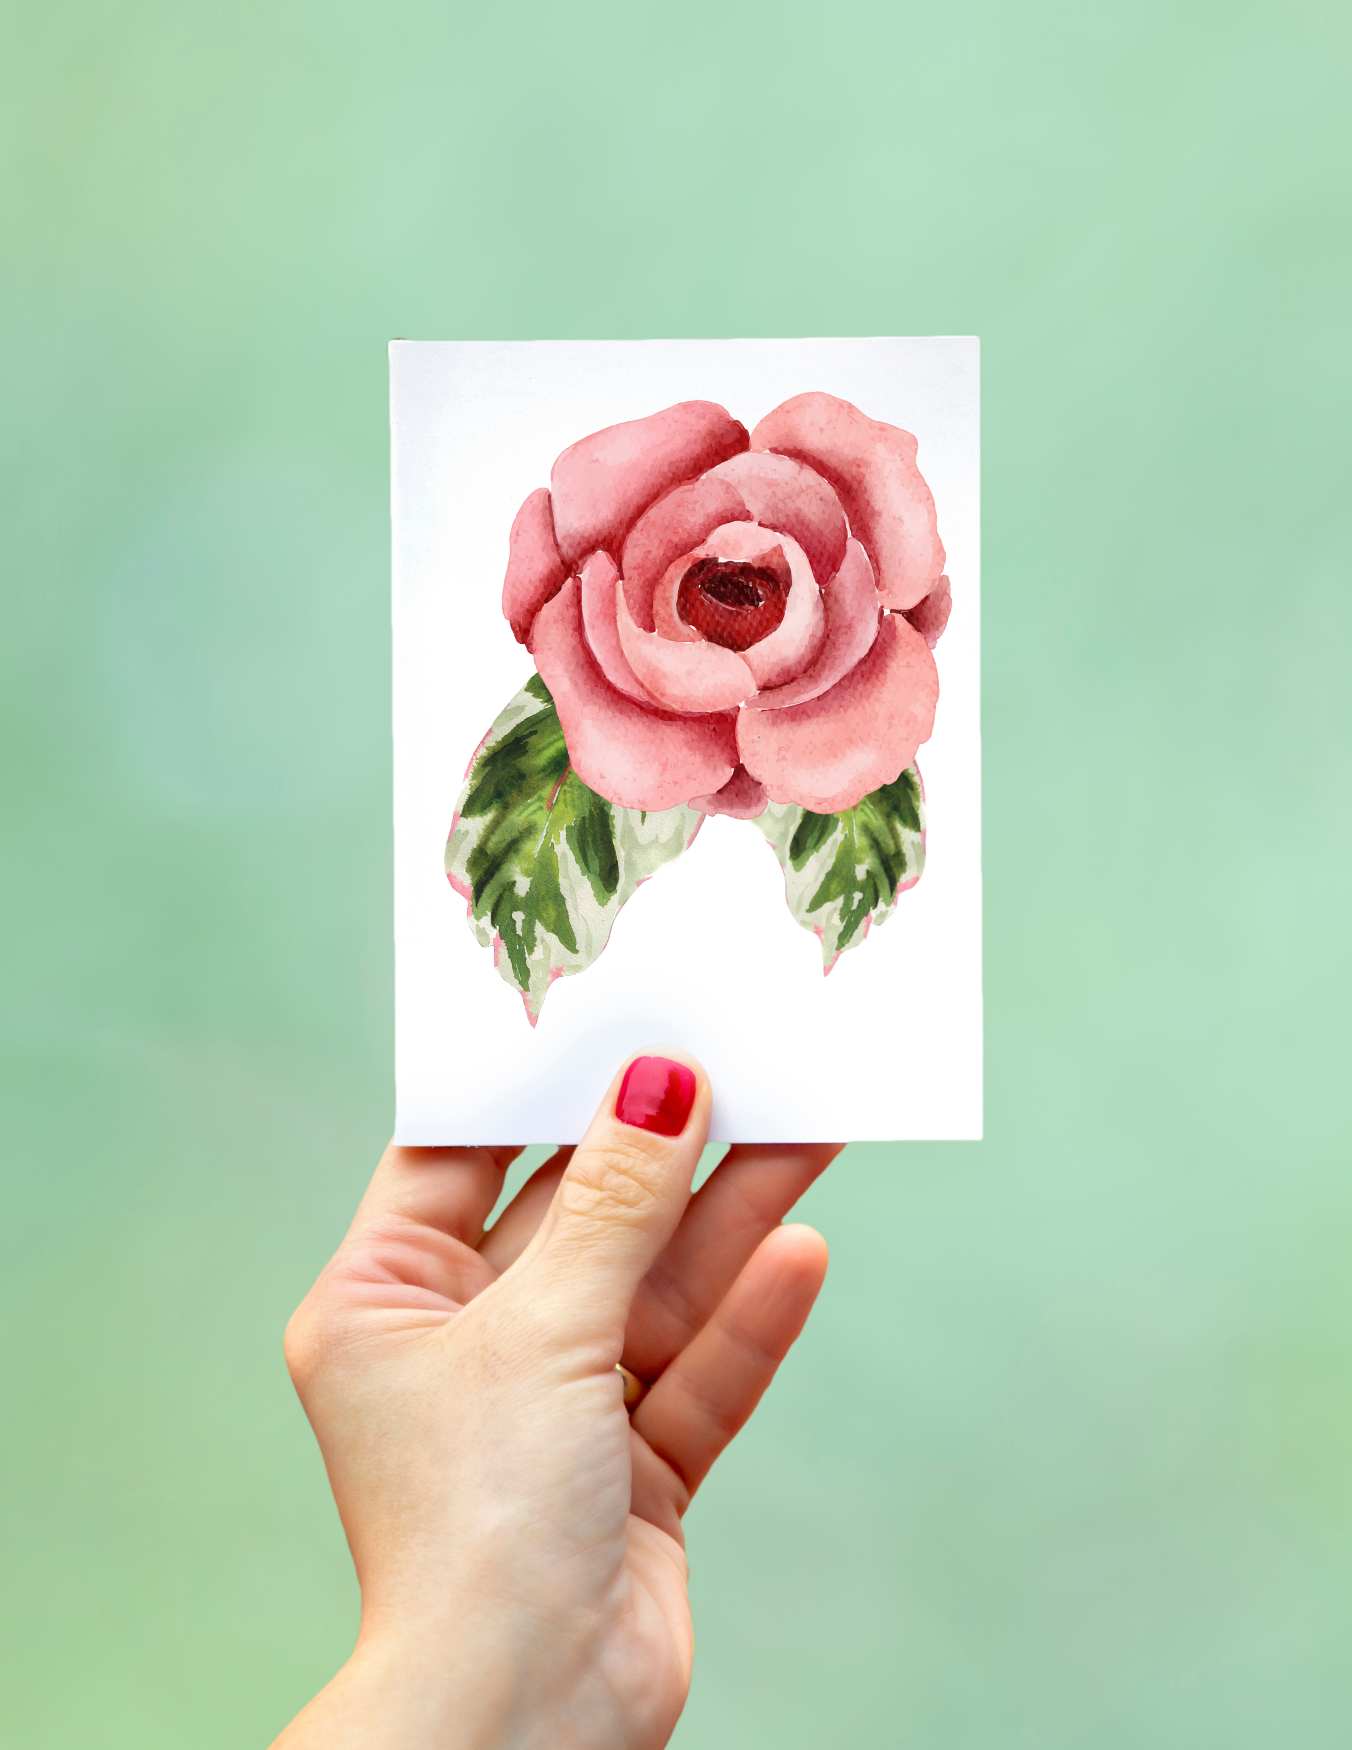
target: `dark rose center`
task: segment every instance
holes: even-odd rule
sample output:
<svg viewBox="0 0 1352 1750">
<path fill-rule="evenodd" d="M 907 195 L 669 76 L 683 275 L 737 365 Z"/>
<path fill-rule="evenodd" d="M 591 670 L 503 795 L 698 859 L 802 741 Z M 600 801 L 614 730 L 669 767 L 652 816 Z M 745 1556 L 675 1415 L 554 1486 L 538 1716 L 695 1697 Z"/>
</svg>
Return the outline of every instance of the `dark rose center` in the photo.
<svg viewBox="0 0 1352 1750">
<path fill-rule="evenodd" d="M 680 618 L 710 641 L 730 649 L 742 651 L 772 632 L 783 618 L 789 586 L 787 567 L 774 566 L 772 561 L 753 563 L 705 557 L 695 560 L 682 577 L 677 594 L 677 610 Z"/>
</svg>

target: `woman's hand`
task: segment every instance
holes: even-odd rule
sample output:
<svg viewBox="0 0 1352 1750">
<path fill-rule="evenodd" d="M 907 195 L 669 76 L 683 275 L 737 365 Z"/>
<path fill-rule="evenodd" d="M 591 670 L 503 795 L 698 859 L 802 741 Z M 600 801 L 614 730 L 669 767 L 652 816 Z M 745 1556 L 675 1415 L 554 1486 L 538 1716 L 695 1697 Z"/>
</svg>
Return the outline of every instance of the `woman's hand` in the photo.
<svg viewBox="0 0 1352 1750">
<path fill-rule="evenodd" d="M 321 1447 L 361 1584 L 361 1630 L 349 1663 L 278 1739 L 278 1750 L 527 1747 L 639 1750 L 667 1743 L 688 1693 L 692 1647 L 681 1520 L 695 1489 L 759 1400 L 806 1319 L 826 1272 L 826 1244 L 812 1229 L 778 1224 L 837 1148 L 734 1147 L 693 1198 L 690 1183 L 708 1127 L 709 1089 L 700 1070 L 665 1058 L 637 1058 L 612 1085 L 583 1142 L 542 1166 L 485 1233 L 513 1149 L 388 1149 L 343 1243 L 289 1323 L 287 1361 Z M 628 1413 L 620 1364 L 649 1388 Z"/>
</svg>

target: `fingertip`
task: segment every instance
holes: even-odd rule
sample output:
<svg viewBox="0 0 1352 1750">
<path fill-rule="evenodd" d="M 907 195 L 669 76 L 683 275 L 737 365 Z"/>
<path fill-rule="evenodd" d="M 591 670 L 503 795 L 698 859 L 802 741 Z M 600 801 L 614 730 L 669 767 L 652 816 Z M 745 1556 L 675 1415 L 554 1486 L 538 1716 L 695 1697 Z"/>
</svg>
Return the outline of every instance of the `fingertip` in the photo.
<svg viewBox="0 0 1352 1750">
<path fill-rule="evenodd" d="M 825 1277 L 829 1264 L 829 1245 L 820 1231 L 805 1223 L 788 1223 L 774 1231 L 769 1238 L 777 1240 L 781 1266 L 788 1265 L 806 1277 L 815 1277 L 819 1284 Z"/>
<path fill-rule="evenodd" d="M 613 1083 L 604 1109 L 622 1124 L 671 1139 L 708 1130 L 711 1090 L 706 1072 L 697 1059 L 676 1049 L 668 1048 L 637 1053 L 628 1060 Z"/>
<path fill-rule="evenodd" d="M 701 1061 L 691 1053 L 676 1045 L 668 1044 L 655 1044 L 635 1053 L 626 1060 L 625 1070 L 641 1058 L 654 1058 L 679 1065 L 693 1074 L 700 1095 L 707 1098 L 711 1092 L 708 1074 Z"/>
</svg>

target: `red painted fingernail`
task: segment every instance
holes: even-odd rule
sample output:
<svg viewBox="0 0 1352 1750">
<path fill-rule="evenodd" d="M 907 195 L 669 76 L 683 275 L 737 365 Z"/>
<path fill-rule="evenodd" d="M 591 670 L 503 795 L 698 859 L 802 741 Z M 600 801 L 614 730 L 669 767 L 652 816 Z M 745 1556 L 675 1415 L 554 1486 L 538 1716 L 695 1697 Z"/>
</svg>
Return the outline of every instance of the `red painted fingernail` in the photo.
<svg viewBox="0 0 1352 1750">
<path fill-rule="evenodd" d="M 625 1072 L 616 1102 L 616 1115 L 621 1122 L 664 1136 L 675 1137 L 683 1131 L 694 1103 L 697 1083 L 695 1073 L 685 1065 L 662 1057 L 644 1056 L 635 1059 Z"/>
</svg>

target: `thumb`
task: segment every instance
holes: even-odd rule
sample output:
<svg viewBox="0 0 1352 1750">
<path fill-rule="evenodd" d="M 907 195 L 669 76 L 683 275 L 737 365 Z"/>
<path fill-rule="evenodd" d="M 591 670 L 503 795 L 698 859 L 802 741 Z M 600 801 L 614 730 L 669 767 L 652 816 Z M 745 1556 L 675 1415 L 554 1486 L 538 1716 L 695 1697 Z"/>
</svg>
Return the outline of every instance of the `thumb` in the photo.
<svg viewBox="0 0 1352 1750">
<path fill-rule="evenodd" d="M 664 1056 L 642 1056 L 632 1059 L 614 1079 L 582 1141 L 576 1146 L 540 1228 L 509 1273 L 546 1302 L 552 1327 L 576 1338 L 594 1338 L 618 1352 L 637 1288 L 673 1234 L 689 1201 L 693 1176 L 709 1127 L 710 1090 L 704 1072 L 693 1061 Z"/>
</svg>

